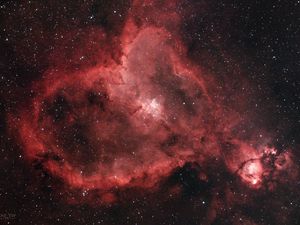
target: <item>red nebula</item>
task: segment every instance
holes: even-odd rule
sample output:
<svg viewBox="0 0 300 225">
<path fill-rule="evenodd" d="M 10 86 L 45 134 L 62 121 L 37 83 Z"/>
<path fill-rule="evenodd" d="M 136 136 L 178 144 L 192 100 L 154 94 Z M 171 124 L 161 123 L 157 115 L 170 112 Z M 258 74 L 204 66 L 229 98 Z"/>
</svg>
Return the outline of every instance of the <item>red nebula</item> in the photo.
<svg viewBox="0 0 300 225">
<path fill-rule="evenodd" d="M 192 146 L 192 135 L 204 136 L 207 131 L 206 126 L 211 124 L 204 122 L 212 118 L 209 114 L 210 101 L 202 79 L 195 75 L 197 69 L 187 65 L 171 40 L 172 35 L 163 28 L 147 27 L 141 29 L 132 37 L 124 36 L 121 40 L 124 46 L 120 65 L 116 63 L 107 66 L 101 64 L 87 70 L 69 74 L 48 72 L 43 81 L 38 82 L 35 86 L 36 95 L 31 105 L 32 113 L 22 111 L 17 121 L 21 141 L 24 148 L 26 157 L 31 161 L 42 161 L 43 166 L 52 174 L 61 178 L 70 187 L 85 190 L 99 190 L 102 200 L 108 202 L 107 192 L 115 188 L 130 187 L 149 188 L 154 186 L 161 179 L 169 175 L 172 170 L 190 159 L 195 160 L 201 152 L 201 146 Z M 133 24 L 129 22 L 127 26 L 134 30 Z"/>
<path fill-rule="evenodd" d="M 160 23 L 145 22 L 146 15 L 152 15 L 148 20 L 153 20 L 153 13 L 151 3 L 145 15 L 136 1 L 132 15 L 140 18 L 142 25 L 138 25 L 133 16 L 129 16 L 115 47 L 110 49 L 102 31 L 92 30 L 106 46 L 102 49 L 93 49 L 88 45 L 77 54 L 78 58 L 85 49 L 92 51 L 90 55 L 95 65 L 91 63 L 78 70 L 58 69 L 49 69 L 44 75 L 43 79 L 34 83 L 33 88 L 34 95 L 30 104 L 25 106 L 15 115 L 10 115 L 11 130 L 16 132 L 27 160 L 32 163 L 38 163 L 53 176 L 61 179 L 68 190 L 79 190 L 82 194 L 75 197 L 75 202 L 94 200 L 101 204 L 114 202 L 120 199 L 117 193 L 125 189 L 154 190 L 162 180 L 169 176 L 177 168 L 188 162 L 195 162 L 204 166 L 212 159 L 224 161 L 229 172 L 240 177 L 242 182 L 250 187 L 261 188 L 269 177 L 278 180 L 282 171 L 291 171 L 293 162 L 291 153 L 280 154 L 273 150 L 262 152 L 266 147 L 253 147 L 252 143 L 232 138 L 231 128 L 239 121 L 239 117 L 233 118 L 232 113 L 221 106 L 222 102 L 214 101 L 214 81 L 203 72 L 200 67 L 189 61 L 186 55 L 186 50 L 180 39 L 168 30 L 173 27 L 168 18 L 159 18 Z M 169 18 L 175 18 L 178 24 L 179 15 L 171 13 Z M 230 147 L 226 147 L 225 142 L 231 142 Z M 207 177 L 202 171 L 199 177 Z M 88 195 L 92 192 L 96 200 Z"/>
</svg>

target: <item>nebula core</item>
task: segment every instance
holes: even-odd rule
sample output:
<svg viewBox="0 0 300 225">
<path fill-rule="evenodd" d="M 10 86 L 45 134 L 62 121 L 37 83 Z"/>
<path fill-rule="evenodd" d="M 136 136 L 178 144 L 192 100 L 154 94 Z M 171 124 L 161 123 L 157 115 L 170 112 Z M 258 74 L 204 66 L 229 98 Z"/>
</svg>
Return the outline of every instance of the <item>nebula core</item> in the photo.
<svg viewBox="0 0 300 225">
<path fill-rule="evenodd" d="M 77 35 L 75 31 L 62 31 L 61 35 L 65 40 L 56 44 L 56 49 L 46 56 L 48 65 L 41 75 L 27 86 L 29 95 L 24 97 L 25 101 L 7 113 L 6 118 L 8 134 L 17 144 L 21 150 L 21 157 L 26 166 L 40 179 L 47 178 L 47 184 L 56 201 L 71 207 L 87 206 L 93 209 L 109 210 L 118 206 L 128 207 L 129 202 L 147 199 L 148 204 L 160 202 L 164 204 L 181 204 L 179 199 L 189 198 L 190 206 L 200 204 L 198 208 L 201 218 L 192 224 L 270 224 L 259 220 L 243 207 L 255 208 L 255 201 L 268 195 L 275 195 L 285 187 L 292 186 L 299 181 L 299 168 L 294 150 L 289 146 L 280 146 L 276 145 L 274 131 L 254 125 L 261 119 L 268 120 L 264 115 L 258 115 L 248 102 L 260 96 L 256 93 L 240 93 L 255 84 L 242 75 L 248 71 L 241 69 L 232 76 L 223 77 L 207 68 L 207 62 L 215 64 L 214 58 L 206 54 L 207 60 L 202 64 L 191 57 L 190 48 L 180 30 L 185 18 L 193 9 L 184 7 L 184 1 L 170 1 L 145 0 L 130 2 L 129 7 L 123 9 L 126 13 L 118 15 L 123 18 L 113 29 L 106 29 L 100 26 L 92 26 L 80 28 L 83 35 Z M 278 224 L 286 224 L 288 216 L 280 219 Z M 223 57 L 227 58 L 225 50 L 220 47 Z M 118 224 L 126 224 L 121 218 Z M 205 5 L 201 5 L 202 11 L 206 10 Z M 184 10 L 178 11 L 179 4 Z M 110 15 L 119 13 L 113 10 Z M 185 224 L 184 219 L 177 223 Z M 234 208 L 234 214 L 228 213 Z M 149 224 L 147 221 L 138 224 Z"/>
</svg>

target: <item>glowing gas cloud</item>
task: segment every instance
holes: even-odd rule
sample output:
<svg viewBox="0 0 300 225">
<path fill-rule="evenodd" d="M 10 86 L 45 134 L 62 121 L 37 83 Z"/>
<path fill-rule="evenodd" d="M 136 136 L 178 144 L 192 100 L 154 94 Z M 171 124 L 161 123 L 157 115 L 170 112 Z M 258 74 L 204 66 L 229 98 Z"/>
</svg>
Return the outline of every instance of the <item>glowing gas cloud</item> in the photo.
<svg viewBox="0 0 300 225">
<path fill-rule="evenodd" d="M 195 168 L 201 181 L 208 183 L 217 172 L 215 165 L 222 165 L 229 175 L 233 177 L 236 184 L 254 191 L 265 190 L 273 191 L 281 183 L 294 181 L 298 176 L 292 154 L 288 149 L 278 150 L 270 142 L 264 143 L 258 142 L 253 138 L 245 140 L 239 137 L 237 127 L 242 121 L 243 116 L 225 106 L 226 93 L 216 92 L 217 84 L 213 75 L 206 72 L 188 58 L 186 48 L 179 35 L 176 27 L 180 25 L 180 15 L 173 11 L 177 1 L 167 1 L 163 3 L 159 1 L 134 1 L 119 36 L 112 41 L 101 29 L 87 29 L 87 39 L 79 48 L 77 56 L 81 59 L 80 54 L 88 50 L 89 63 L 77 69 L 50 67 L 41 80 L 36 81 L 32 87 L 33 96 L 29 102 L 9 117 L 10 130 L 22 147 L 26 160 L 32 165 L 38 165 L 62 182 L 62 191 L 74 193 L 65 199 L 71 204 L 88 203 L 99 205 L 104 205 L 122 201 L 124 197 L 121 193 L 131 190 L 137 190 L 136 195 L 149 191 L 153 192 L 158 191 L 163 183 L 178 169 L 190 165 Z M 92 41 L 102 43 L 103 49 L 91 49 L 88 44 Z M 160 13 L 160 4 L 164 4 L 169 10 L 164 13 Z M 173 186 L 168 191 L 174 194 L 179 193 Z M 216 99 L 217 94 L 225 97 Z M 217 200 L 211 204 L 216 205 Z"/>
</svg>

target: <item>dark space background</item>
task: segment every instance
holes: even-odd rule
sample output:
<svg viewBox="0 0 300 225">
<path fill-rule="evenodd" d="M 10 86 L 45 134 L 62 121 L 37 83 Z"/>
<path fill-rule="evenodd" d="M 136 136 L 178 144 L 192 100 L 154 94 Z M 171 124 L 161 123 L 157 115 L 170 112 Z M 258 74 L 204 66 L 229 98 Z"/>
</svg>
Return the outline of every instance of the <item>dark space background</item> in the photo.
<svg viewBox="0 0 300 225">
<path fill-rule="evenodd" d="M 193 176 L 195 168 L 188 165 L 174 172 L 169 182 L 178 182 L 183 186 L 184 192 L 182 198 L 159 201 L 163 192 L 112 206 L 92 207 L 86 204 L 76 205 L 68 205 L 60 201 L 58 196 L 53 194 L 51 187 L 52 177 L 38 174 L 22 160 L 22 150 L 7 131 L 7 113 L 12 111 L 20 104 L 26 104 L 25 96 L 30 95 L 29 87 L 32 82 L 40 78 L 49 65 L 49 57 L 63 40 L 65 31 L 77 31 L 76 35 L 86 35 L 79 29 L 97 25 L 113 36 L 118 33 L 123 24 L 130 2 L 125 0 L 55 1 L 19 1 L 1 1 L 0 8 L 0 145 L 1 152 L 0 191 L 0 224 L 131 224 L 179 224 L 184 225 L 205 224 L 206 205 L 201 202 L 210 201 L 212 189 L 223 182 L 203 185 Z M 262 115 L 262 124 L 276 134 L 277 146 L 299 149 L 300 140 L 300 74 L 300 1 L 293 0 L 289 1 L 280 0 L 268 1 L 199 0 L 201 1 L 185 0 L 181 7 L 189 10 L 189 14 L 184 15 L 180 32 L 181 36 L 189 50 L 189 58 L 217 74 L 242 68 L 246 77 L 253 83 L 253 90 L 259 97 L 252 100 L 257 113 Z M 284 188 L 275 193 L 254 198 L 254 204 L 242 206 L 237 209 L 225 209 L 224 217 L 216 219 L 213 224 L 233 224 L 234 217 L 239 218 L 240 213 L 245 214 L 258 224 L 278 224 L 276 218 L 286 217 L 289 224 L 300 224 L 300 202 L 299 193 L 287 192 Z M 190 196 L 198 196 L 201 201 L 197 202 Z M 300 150 L 293 152 L 300 159 Z M 300 181 L 295 184 L 295 190 L 299 189 Z M 224 61 L 224 55 L 229 57 Z"/>
</svg>

